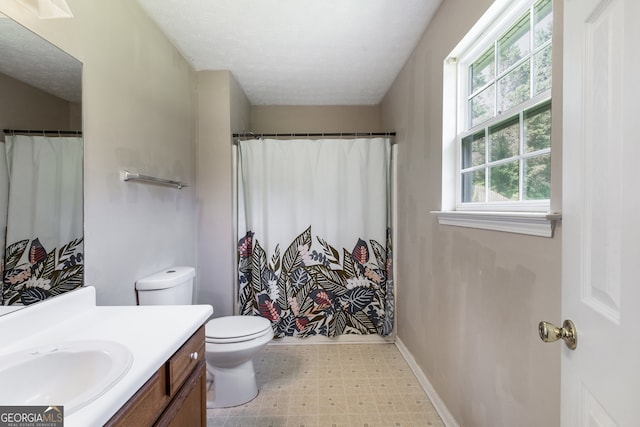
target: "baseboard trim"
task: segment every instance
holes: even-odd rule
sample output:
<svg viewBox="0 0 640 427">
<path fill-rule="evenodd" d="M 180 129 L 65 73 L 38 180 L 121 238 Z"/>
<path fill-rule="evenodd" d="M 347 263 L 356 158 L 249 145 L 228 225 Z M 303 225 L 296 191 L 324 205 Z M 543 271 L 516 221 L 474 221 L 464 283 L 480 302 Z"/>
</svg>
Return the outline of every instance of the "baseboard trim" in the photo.
<svg viewBox="0 0 640 427">
<path fill-rule="evenodd" d="M 457 423 L 447 407 L 437 393 L 426 376 L 400 338 L 396 336 L 395 344 L 396 346 L 414 374 L 425 392 L 431 401 L 434 407 L 440 416 L 445 426 L 450 427 L 459 427 L 458 423 Z"/>
<path fill-rule="evenodd" d="M 320 344 L 393 344 L 395 340 L 395 336 L 383 337 L 375 334 L 365 335 L 348 334 L 335 337 L 328 337 L 319 335 L 302 338 L 296 337 L 292 337 L 274 338 L 268 345 L 297 345 Z"/>
</svg>

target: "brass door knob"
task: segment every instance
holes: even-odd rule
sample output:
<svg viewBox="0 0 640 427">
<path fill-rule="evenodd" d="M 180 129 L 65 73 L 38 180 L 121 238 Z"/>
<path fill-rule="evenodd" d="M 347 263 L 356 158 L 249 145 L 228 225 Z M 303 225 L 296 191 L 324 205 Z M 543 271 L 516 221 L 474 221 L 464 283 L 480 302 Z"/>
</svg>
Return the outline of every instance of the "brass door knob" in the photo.
<svg viewBox="0 0 640 427">
<path fill-rule="evenodd" d="M 575 350 L 577 346 L 577 332 L 574 323 L 570 320 L 565 320 L 561 329 L 551 323 L 543 321 L 539 323 L 538 329 L 540 338 L 545 342 L 554 342 L 560 339 L 564 341 L 567 347 L 572 350 Z"/>
</svg>

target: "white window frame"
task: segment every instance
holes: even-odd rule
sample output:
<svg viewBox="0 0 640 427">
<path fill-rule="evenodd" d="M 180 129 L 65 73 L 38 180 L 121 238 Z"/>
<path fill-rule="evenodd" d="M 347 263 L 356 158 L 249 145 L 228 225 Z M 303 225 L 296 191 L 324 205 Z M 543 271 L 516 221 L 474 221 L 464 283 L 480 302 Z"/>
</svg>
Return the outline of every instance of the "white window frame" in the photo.
<svg viewBox="0 0 640 427">
<path fill-rule="evenodd" d="M 480 132 L 484 129 L 492 127 L 508 121 L 519 115 L 519 123 L 524 120 L 523 115 L 524 113 L 544 104 L 551 101 L 550 89 L 520 104 L 511 110 L 507 111 L 502 115 L 494 117 L 470 129 L 459 134 L 456 138 L 456 210 L 473 211 L 529 212 L 548 212 L 550 205 L 550 199 L 542 200 L 530 200 L 495 202 L 462 202 L 462 184 L 461 174 L 462 170 L 461 159 L 461 151 L 462 139 Z M 523 153 L 513 157 L 519 160 L 532 156 L 527 153 Z M 535 156 L 544 153 L 551 153 L 551 148 L 536 151 Z M 492 162 L 487 159 L 485 166 L 492 163 L 503 163 L 513 158 Z M 522 133 L 519 141 L 521 145 L 525 142 Z M 522 186 L 523 180 L 522 175 L 519 180 L 519 185 Z M 485 144 L 488 150 L 490 144 Z M 521 167 L 520 174 L 524 172 Z M 520 151 L 523 151 L 523 147 L 520 147 Z"/>
<path fill-rule="evenodd" d="M 538 0 L 496 0 L 492 5 L 444 61 L 443 78 L 443 152 L 442 175 L 442 210 L 433 212 L 438 218 L 440 224 L 493 230 L 548 237 L 552 237 L 556 221 L 560 219 L 560 214 L 550 212 L 550 201 L 525 201 L 498 203 L 459 203 L 461 193 L 460 172 L 461 151 L 460 137 L 477 131 L 477 127 L 465 132 L 468 111 L 467 104 L 467 89 L 461 85 L 468 85 L 468 65 L 479 55 Z M 550 92 L 545 92 L 516 107 L 520 109 L 524 105 L 529 108 L 550 99 Z M 479 126 L 481 127 L 505 120 L 512 115 L 505 112 L 504 116 L 493 118 Z M 460 57 L 467 58 L 467 64 L 459 61 Z M 464 102 L 465 108 L 457 108 L 460 102 Z"/>
</svg>

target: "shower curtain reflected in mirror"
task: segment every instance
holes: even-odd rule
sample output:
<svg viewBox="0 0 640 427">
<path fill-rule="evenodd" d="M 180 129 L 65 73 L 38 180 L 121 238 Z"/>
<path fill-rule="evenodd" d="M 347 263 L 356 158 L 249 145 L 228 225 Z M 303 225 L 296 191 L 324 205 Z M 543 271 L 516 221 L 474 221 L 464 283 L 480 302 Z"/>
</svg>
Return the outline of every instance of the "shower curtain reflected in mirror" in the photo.
<svg viewBox="0 0 640 427">
<path fill-rule="evenodd" d="M 238 268 L 240 313 L 244 315 L 259 315 L 271 320 L 276 337 L 322 335 L 331 337 L 347 334 L 368 334 L 389 335 L 393 330 L 394 301 L 392 269 L 390 215 L 390 140 L 386 138 L 360 139 L 349 140 L 252 140 L 239 142 L 238 169 Z"/>
<path fill-rule="evenodd" d="M 8 193 L 7 225 L 3 260 L 2 305 L 28 305 L 77 288 L 83 284 L 83 211 L 82 176 L 83 142 L 81 137 L 53 137 L 37 135 L 7 135 L 5 146 L 9 186 Z"/>
</svg>

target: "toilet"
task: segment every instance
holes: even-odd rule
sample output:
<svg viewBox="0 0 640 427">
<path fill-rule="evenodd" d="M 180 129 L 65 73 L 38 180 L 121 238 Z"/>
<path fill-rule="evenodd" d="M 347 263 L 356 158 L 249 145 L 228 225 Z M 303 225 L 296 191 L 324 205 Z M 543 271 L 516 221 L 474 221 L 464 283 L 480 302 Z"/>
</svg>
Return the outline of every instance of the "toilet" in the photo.
<svg viewBox="0 0 640 427">
<path fill-rule="evenodd" d="M 214 399 L 207 401 L 207 408 L 216 408 L 238 406 L 250 401 L 257 396 L 258 390 L 252 358 L 274 338 L 270 320 L 257 316 L 226 316 L 209 320 L 205 326 L 205 355 L 208 374 L 208 381 L 213 380 Z M 139 305 L 192 305 L 193 285 L 196 270 L 192 267 L 179 266 L 169 268 L 136 281 L 135 288 Z"/>
</svg>

